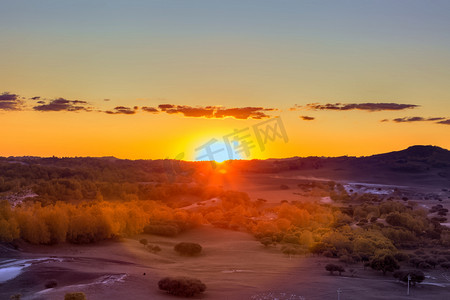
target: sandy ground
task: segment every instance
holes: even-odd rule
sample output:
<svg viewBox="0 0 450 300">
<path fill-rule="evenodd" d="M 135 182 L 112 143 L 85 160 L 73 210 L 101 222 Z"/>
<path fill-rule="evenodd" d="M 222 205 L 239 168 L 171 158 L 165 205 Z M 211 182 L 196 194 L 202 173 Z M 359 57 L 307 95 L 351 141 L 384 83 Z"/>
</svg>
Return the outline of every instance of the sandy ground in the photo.
<svg viewBox="0 0 450 300">
<path fill-rule="evenodd" d="M 396 281 L 389 275 L 383 276 L 370 270 L 364 271 L 361 265 L 351 266 L 357 270 L 356 277 L 345 276 L 331 276 L 323 267 L 328 263 L 337 261 L 321 257 L 289 257 L 280 253 L 279 249 L 264 247 L 248 234 L 209 227 L 203 227 L 191 231 L 176 238 L 168 238 L 146 235 L 142 235 L 135 238 L 84 246 L 64 245 L 49 247 L 25 246 L 22 258 L 50 258 L 31 265 L 15 278 L 0 285 L 0 299 L 8 299 L 11 294 L 21 293 L 24 299 L 63 299 L 66 292 L 83 291 L 89 300 L 111 299 L 180 299 L 158 291 L 157 281 L 164 276 L 190 276 L 202 280 L 207 286 L 206 293 L 193 299 L 337 299 L 337 290 L 341 289 L 341 299 L 449 299 L 450 291 L 450 274 L 443 274 L 438 270 L 428 274 L 435 278 L 426 281 L 444 286 L 423 285 L 413 288 L 410 297 L 406 297 L 406 286 Z M 173 246 L 180 241 L 199 242 L 203 247 L 203 253 L 197 257 L 180 257 L 173 250 Z M 147 238 L 150 243 L 159 245 L 163 250 L 156 255 L 149 252 L 137 241 L 143 237 Z M 57 288 L 45 289 L 43 284 L 52 279 L 58 282 Z"/>
</svg>

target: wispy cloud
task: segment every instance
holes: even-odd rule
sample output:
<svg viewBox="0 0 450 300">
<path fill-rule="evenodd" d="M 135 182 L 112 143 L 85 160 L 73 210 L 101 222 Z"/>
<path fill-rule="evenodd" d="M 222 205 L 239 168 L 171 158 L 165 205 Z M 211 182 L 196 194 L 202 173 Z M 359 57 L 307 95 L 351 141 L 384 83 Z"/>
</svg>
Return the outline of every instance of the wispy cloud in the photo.
<svg viewBox="0 0 450 300">
<path fill-rule="evenodd" d="M 137 110 L 138 110 L 138 106 L 134 106 L 133 108 L 122 106 L 118 106 L 113 109 L 114 110 L 105 111 L 105 113 L 110 114 L 122 114 L 131 115 L 136 114 Z"/>
<path fill-rule="evenodd" d="M 310 103 L 303 106 L 296 105 L 289 110 L 330 110 L 339 111 L 360 110 L 372 112 L 381 111 L 395 111 L 415 108 L 420 106 L 413 104 L 387 103 L 328 103 L 324 104 L 316 103 Z"/>
<path fill-rule="evenodd" d="M 39 105 L 33 107 L 34 110 L 44 112 L 55 111 L 69 111 L 73 112 L 78 111 L 91 111 L 92 109 L 93 108 L 86 106 L 89 104 L 85 101 L 77 100 L 68 100 L 63 98 L 59 98 L 57 99 L 52 100 L 49 102 L 39 101 Z"/>
<path fill-rule="evenodd" d="M 447 120 L 443 120 L 435 123 L 439 124 L 450 125 L 450 119 L 445 119 Z"/>
<path fill-rule="evenodd" d="M 5 93 L 0 94 L 0 110 L 6 110 L 10 111 L 21 110 L 24 103 L 23 102 L 19 97 L 17 94 L 12 94 L 8 92 L 3 92 Z"/>
<path fill-rule="evenodd" d="M 315 117 L 305 116 L 300 116 L 301 119 L 305 121 L 310 121 L 315 120 Z"/>
<path fill-rule="evenodd" d="M 426 117 L 415 116 L 411 117 L 405 117 L 392 119 L 392 122 L 397 123 L 405 123 L 424 122 L 433 122 L 436 124 L 443 124 L 448 125 L 450 124 L 450 120 L 449 118 L 441 117 Z M 380 121 L 383 122 L 387 122 L 391 120 L 387 119 L 384 119 Z"/>
<path fill-rule="evenodd" d="M 159 113 L 159 110 L 153 107 L 149 107 L 145 106 L 141 108 L 143 111 L 153 113 Z"/>
<path fill-rule="evenodd" d="M 202 107 L 193 107 L 184 105 L 162 104 L 158 106 L 160 110 L 169 114 L 175 114 L 180 113 L 187 117 L 203 117 L 210 118 L 214 117 L 214 113 L 217 108 L 212 106 Z"/>
<path fill-rule="evenodd" d="M 162 104 L 158 106 L 161 111 L 170 114 L 175 114 L 180 113 L 187 117 L 220 118 L 232 117 L 236 119 L 258 119 L 269 118 L 272 117 L 265 112 L 277 110 L 273 108 L 253 107 L 247 107 L 227 108 L 219 106 L 215 106 L 195 107 L 184 105 Z"/>
<path fill-rule="evenodd" d="M 438 121 L 446 119 L 442 117 L 439 117 L 427 118 L 416 116 L 414 117 L 409 117 L 397 118 L 393 119 L 393 122 L 399 123 L 412 122 L 432 121 Z"/>
</svg>

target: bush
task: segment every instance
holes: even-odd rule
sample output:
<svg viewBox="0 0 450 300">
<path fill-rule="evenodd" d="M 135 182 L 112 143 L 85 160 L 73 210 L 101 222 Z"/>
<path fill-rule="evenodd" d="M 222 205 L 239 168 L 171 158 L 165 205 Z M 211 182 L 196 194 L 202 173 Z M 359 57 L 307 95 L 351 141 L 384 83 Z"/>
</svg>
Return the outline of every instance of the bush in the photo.
<svg viewBox="0 0 450 300">
<path fill-rule="evenodd" d="M 45 284 L 45 287 L 46 289 L 53 288 L 57 286 L 57 281 L 55 280 L 51 280 L 49 282 L 48 280 Z"/>
<path fill-rule="evenodd" d="M 325 267 L 326 270 L 329 271 L 332 276 L 333 274 L 333 272 L 336 271 L 341 275 L 342 272 L 345 272 L 345 270 L 342 266 L 333 264 L 327 264 Z"/>
<path fill-rule="evenodd" d="M 266 247 L 271 246 L 269 245 L 275 244 L 275 243 L 272 238 L 273 237 L 264 237 L 260 239 L 260 243 L 264 245 Z"/>
<path fill-rule="evenodd" d="M 410 258 L 408 254 L 400 252 L 399 252 L 395 254 L 394 253 L 394 258 L 399 262 L 408 262 Z"/>
<path fill-rule="evenodd" d="M 191 297 L 197 294 L 203 293 L 206 289 L 206 285 L 199 280 L 194 278 L 182 277 L 175 277 L 177 278 L 169 277 L 165 277 L 158 282 L 158 286 L 160 290 L 163 290 L 171 294 L 176 296 Z"/>
<path fill-rule="evenodd" d="M 202 249 L 201 245 L 200 245 L 196 243 L 182 242 L 175 245 L 174 250 L 180 254 L 182 255 L 191 256 L 197 255 L 201 253 Z"/>
<path fill-rule="evenodd" d="M 423 261 L 419 263 L 418 266 L 420 269 L 431 269 L 432 267 L 431 265 L 424 261 Z"/>
<path fill-rule="evenodd" d="M 414 285 L 421 282 L 425 279 L 425 276 L 423 272 L 419 270 L 411 270 L 409 271 L 395 271 L 393 274 L 394 277 L 399 279 L 399 280 L 404 282 L 408 282 L 408 275 L 410 275 L 410 282 Z"/>
<path fill-rule="evenodd" d="M 175 224 L 168 224 L 163 223 L 159 224 L 153 224 L 147 225 L 144 229 L 144 233 L 157 235 L 171 237 L 178 235 L 180 232 L 180 228 Z"/>
<path fill-rule="evenodd" d="M 440 266 L 445 269 L 447 270 L 450 269 L 450 263 L 449 262 L 445 262 L 440 265 Z"/>
<path fill-rule="evenodd" d="M 161 251 L 162 250 L 158 245 L 150 244 L 148 245 L 147 246 L 148 251 L 149 251 L 153 253 L 157 253 Z"/>
<path fill-rule="evenodd" d="M 73 293 L 66 293 L 64 299 L 65 300 L 86 300 L 86 297 L 84 293 L 80 292 L 77 292 Z"/>
<path fill-rule="evenodd" d="M 356 262 L 353 256 L 349 255 L 342 255 L 339 257 L 339 261 L 346 264 L 352 264 L 356 263 Z"/>
</svg>

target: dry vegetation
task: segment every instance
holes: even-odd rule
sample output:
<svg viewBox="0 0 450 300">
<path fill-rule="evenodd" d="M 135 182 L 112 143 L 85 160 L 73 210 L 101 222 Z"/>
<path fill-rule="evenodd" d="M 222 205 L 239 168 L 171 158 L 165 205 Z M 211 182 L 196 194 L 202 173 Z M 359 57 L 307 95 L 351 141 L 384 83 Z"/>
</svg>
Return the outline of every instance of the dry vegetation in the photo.
<svg viewBox="0 0 450 300">
<path fill-rule="evenodd" d="M 321 272 L 355 277 L 392 274 L 402 282 L 412 273 L 414 284 L 423 281 L 424 273 L 439 270 L 446 272 L 450 267 L 450 230 L 441 224 L 446 222 L 448 210 L 440 203 L 426 210 L 397 191 L 386 195 L 353 192 L 336 181 L 295 180 L 275 185 L 279 192 L 295 194 L 297 200 L 273 202 L 250 197 L 247 193 L 227 190 L 215 183 L 228 179 L 226 175 L 203 165 L 177 173 L 175 182 L 164 178 L 163 165 L 113 160 L 78 159 L 74 167 L 74 160 L 40 160 L 37 166 L 25 160 L 19 163 L 1 161 L 0 193 L 9 197 L 24 189 L 33 191 L 38 196 L 18 202 L 5 200 L 0 203 L 0 242 L 18 247 L 22 241 L 35 245 L 90 244 L 108 240 L 120 242 L 125 238 L 138 238 L 141 250 L 133 250 L 142 260 L 145 254 L 152 257 L 147 266 L 168 277 L 158 286 L 174 295 L 192 296 L 206 291 L 205 295 L 218 293 L 218 282 L 229 275 L 209 273 L 214 269 L 214 259 L 221 259 L 214 253 L 215 245 L 207 242 L 208 236 L 188 234 L 195 228 L 213 227 L 251 234 L 255 239 L 233 245 L 234 258 L 244 266 L 250 258 L 242 253 L 251 249 L 251 256 L 266 260 L 265 255 L 274 261 L 274 255 L 284 259 L 276 273 L 280 277 L 294 260 L 306 256 L 320 263 Z M 255 281 L 249 291 L 238 290 L 249 297 L 265 285 Z M 245 274 L 248 270 L 239 268 L 238 263 L 228 272 Z M 205 263 L 200 273 L 196 271 L 195 262 L 190 259 Z M 257 261 L 249 265 L 252 273 L 258 268 Z M 167 267 L 174 262 L 183 272 Z M 63 289 L 57 281 L 49 289 Z M 227 271 L 223 264 L 216 272 Z M 228 176 L 236 178 L 230 169 Z M 154 289 L 158 283 L 153 279 Z"/>
</svg>

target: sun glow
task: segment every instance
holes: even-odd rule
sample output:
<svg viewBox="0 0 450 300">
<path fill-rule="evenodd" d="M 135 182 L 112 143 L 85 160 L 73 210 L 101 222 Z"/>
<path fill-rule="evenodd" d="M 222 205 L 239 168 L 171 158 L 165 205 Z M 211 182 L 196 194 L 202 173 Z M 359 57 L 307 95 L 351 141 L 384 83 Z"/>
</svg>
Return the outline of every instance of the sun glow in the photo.
<svg viewBox="0 0 450 300">
<path fill-rule="evenodd" d="M 216 139 L 212 139 L 203 141 L 195 148 L 194 159 L 196 161 L 213 161 L 219 164 L 223 163 L 229 160 L 241 159 L 241 155 L 234 150 L 232 145 L 228 145 L 224 142 Z"/>
</svg>

